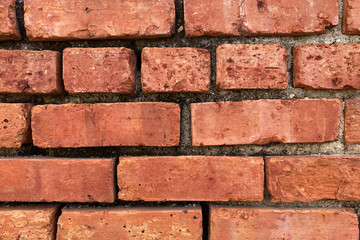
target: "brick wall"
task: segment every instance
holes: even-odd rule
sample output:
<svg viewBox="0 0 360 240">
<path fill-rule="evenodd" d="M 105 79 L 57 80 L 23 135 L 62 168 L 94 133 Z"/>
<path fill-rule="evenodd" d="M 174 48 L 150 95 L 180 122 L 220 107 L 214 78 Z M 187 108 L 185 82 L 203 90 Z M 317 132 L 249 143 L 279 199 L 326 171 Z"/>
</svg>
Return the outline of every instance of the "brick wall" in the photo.
<svg viewBox="0 0 360 240">
<path fill-rule="evenodd" d="M 76 0 L 3 0 L 0 4 L 0 239 L 299 239 L 359 239 L 360 189 L 360 7 L 358 0 L 323 0 L 305 1 L 267 0 L 156 0 L 98 1 Z"/>
</svg>

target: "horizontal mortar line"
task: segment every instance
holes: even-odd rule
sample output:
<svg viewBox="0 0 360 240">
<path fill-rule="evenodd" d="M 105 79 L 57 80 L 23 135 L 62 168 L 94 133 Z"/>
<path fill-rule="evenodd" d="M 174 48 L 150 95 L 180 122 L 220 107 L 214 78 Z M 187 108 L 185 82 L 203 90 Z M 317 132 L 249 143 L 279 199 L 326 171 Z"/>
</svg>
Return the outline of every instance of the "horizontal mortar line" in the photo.
<svg viewBox="0 0 360 240">
<path fill-rule="evenodd" d="M 348 201 L 324 200 L 313 202 L 301 202 L 283 203 L 285 202 L 273 203 L 268 201 L 254 202 L 243 202 L 225 201 L 221 202 L 217 201 L 214 202 L 210 201 L 160 201 L 156 202 L 134 201 L 122 201 L 118 200 L 113 203 L 90 203 L 68 202 L 0 202 L 0 207 L 27 207 L 43 205 L 48 205 L 61 204 L 62 207 L 71 207 L 84 208 L 101 207 L 105 208 L 116 207 L 194 207 L 198 207 L 202 204 L 217 205 L 222 206 L 247 208 L 245 207 L 255 208 L 259 208 L 263 207 L 270 208 L 277 208 L 281 209 L 292 208 L 319 208 L 326 209 L 337 208 L 335 209 L 344 208 L 351 208 L 360 207 L 360 201 Z"/>
</svg>

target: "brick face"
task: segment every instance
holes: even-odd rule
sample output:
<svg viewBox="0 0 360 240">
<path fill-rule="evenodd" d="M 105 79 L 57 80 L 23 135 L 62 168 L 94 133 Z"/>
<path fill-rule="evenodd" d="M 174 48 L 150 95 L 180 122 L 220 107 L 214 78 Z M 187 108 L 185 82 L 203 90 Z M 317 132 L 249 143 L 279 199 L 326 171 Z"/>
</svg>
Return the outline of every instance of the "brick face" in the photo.
<svg viewBox="0 0 360 240">
<path fill-rule="evenodd" d="M 63 53 L 63 76 L 65 88 L 70 94 L 83 93 L 113 93 L 132 94 L 135 90 L 135 81 L 136 57 L 134 53 L 131 49 L 123 48 L 66 48 Z"/>
<path fill-rule="evenodd" d="M 146 93 L 167 92 L 208 92 L 210 88 L 210 52 L 204 49 L 188 48 L 144 48 L 142 52 L 142 65 L 141 74 L 143 91 Z"/>
<path fill-rule="evenodd" d="M 56 225 L 57 220 L 56 216 L 59 210 L 57 206 L 40 205 L 35 207 L 4 207 L 0 208 L 0 239 L 46 239 L 53 240 L 55 239 Z"/>
<path fill-rule="evenodd" d="M 29 202 L 113 202 L 115 193 L 114 184 L 114 159 L 63 159 L 41 158 L 0 158 L 0 201 Z"/>
<path fill-rule="evenodd" d="M 22 103 L 14 104 L 0 103 L 0 148 L 20 148 L 22 144 L 31 142 L 30 117 L 30 112 L 32 105 L 30 104 L 20 104 Z"/>
<path fill-rule="evenodd" d="M 288 85 L 287 57 L 288 55 L 287 50 L 278 44 L 271 45 L 249 44 L 248 45 L 242 44 L 240 45 L 230 44 L 219 45 L 217 49 L 217 76 L 216 85 L 219 90 L 238 89 L 286 89 Z"/>
<path fill-rule="evenodd" d="M 250 240 L 265 239 L 331 239 L 333 240 L 340 239 L 357 240 L 359 234 L 357 216 L 353 210 L 349 209 L 295 209 L 253 208 L 243 208 L 215 206 L 210 208 L 210 240 L 221 239 L 225 240 L 236 239 L 246 239 Z"/>
<path fill-rule="evenodd" d="M 250 0 L 246 1 L 238 0 L 184 0 L 184 12 L 186 36 L 191 37 L 204 36 L 202 35 L 213 36 L 241 36 L 264 35 L 305 35 L 317 33 L 324 33 L 326 27 L 334 26 L 338 24 L 338 0 L 316 0 L 311 2 L 311 7 L 301 1 L 273 0 Z M 209 18 L 217 20 L 215 21 L 208 20 Z"/>
<path fill-rule="evenodd" d="M 119 199 L 135 201 L 139 200 L 150 201 L 261 201 L 263 198 L 263 159 L 260 157 L 255 158 L 243 157 L 221 157 L 199 156 L 182 156 L 180 157 L 128 157 L 120 158 L 120 162 L 118 168 Z"/>
<path fill-rule="evenodd" d="M 20 40 L 21 36 L 19 31 L 17 22 L 16 17 L 15 6 L 16 0 L 2 0 L 0 3 L 0 41 L 7 40 Z"/>
<path fill-rule="evenodd" d="M 125 208 L 113 207 L 115 208 L 97 209 L 86 208 L 84 209 L 64 209 L 59 219 L 58 226 L 57 239 L 61 240 L 65 239 L 125 239 L 184 239 L 195 240 L 202 239 L 202 216 L 200 208 Z"/>
<path fill-rule="evenodd" d="M 301 87 L 307 89 L 360 89 L 360 44 L 343 44 L 327 45 L 324 44 L 320 45 L 315 45 L 295 46 L 294 51 L 294 87 Z"/>
<path fill-rule="evenodd" d="M 62 92 L 63 88 L 61 80 L 61 56 L 59 52 L 53 51 L 36 51 L 14 50 L 0 50 L 0 93 L 13 93 L 20 94 L 18 93 L 37 94 L 57 94 Z"/>
<path fill-rule="evenodd" d="M 360 2 L 357 0 L 344 0 L 344 7 L 343 26 L 343 33 L 346 34 L 360 34 Z"/>
<path fill-rule="evenodd" d="M 99 1 L 75 0 L 61 0 L 56 2 L 48 0 L 28 0 L 24 1 L 25 17 L 25 25 L 28 38 L 32 41 L 59 40 L 86 39 L 142 38 L 157 37 L 167 37 L 171 36 L 175 22 L 175 11 L 174 0 L 148 0 L 126 1 L 113 1 L 109 0 Z"/>
<path fill-rule="evenodd" d="M 199 146 L 249 144 L 266 144 L 271 142 L 294 143 L 310 143 L 332 141 L 337 140 L 340 121 L 341 107 L 341 101 L 334 99 L 316 99 L 312 100 L 250 100 L 239 102 L 221 102 L 199 103 L 191 104 L 192 142 L 193 146 Z"/>
<path fill-rule="evenodd" d="M 39 105 L 34 107 L 32 113 L 32 128 L 34 145 L 44 148 L 53 148 L 66 147 L 70 148 L 83 147 L 118 146 L 175 146 L 179 144 L 180 132 L 180 109 L 178 105 L 174 103 L 100 103 L 96 104 L 75 104 L 53 105 Z"/>
<path fill-rule="evenodd" d="M 345 138 L 345 143 L 348 144 L 360 144 L 360 100 L 347 100 L 345 106 L 345 128 L 344 132 Z"/>
<path fill-rule="evenodd" d="M 305 156 L 303 157 L 267 157 L 266 164 L 267 188 L 271 195 L 273 202 L 292 202 L 296 201 L 307 202 L 330 199 L 342 201 L 360 201 L 360 195 L 359 187 L 360 181 L 360 156 Z"/>
</svg>

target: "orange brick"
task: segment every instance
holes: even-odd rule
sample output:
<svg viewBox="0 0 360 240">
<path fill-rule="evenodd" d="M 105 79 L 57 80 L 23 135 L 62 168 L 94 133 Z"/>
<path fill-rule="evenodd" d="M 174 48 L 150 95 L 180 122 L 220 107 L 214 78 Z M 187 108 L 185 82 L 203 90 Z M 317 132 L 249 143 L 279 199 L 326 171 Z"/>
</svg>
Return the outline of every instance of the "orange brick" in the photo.
<svg viewBox="0 0 360 240">
<path fill-rule="evenodd" d="M 216 85 L 219 90 L 244 89 L 286 89 L 288 85 L 288 81 L 287 60 L 288 54 L 285 48 L 278 44 L 271 45 L 257 44 L 225 44 L 219 46 L 217 49 L 217 79 Z"/>
<path fill-rule="evenodd" d="M 99 208 L 95 209 L 88 208 L 82 209 L 64 209 L 59 219 L 57 237 L 58 240 L 67 239 L 121 239 L 125 240 L 129 239 L 180 239 L 197 240 L 202 239 L 202 216 L 200 208 L 123 208 L 115 207 L 103 209 Z"/>
<path fill-rule="evenodd" d="M 0 50 L 0 93 L 16 93 L 39 94 L 55 94 L 62 93 L 63 89 L 61 77 L 61 57 L 59 52 L 53 51 L 36 51 L 14 50 Z"/>
<path fill-rule="evenodd" d="M 360 144 L 360 99 L 355 99 L 357 100 L 347 100 L 345 104 L 345 128 L 344 132 L 345 138 L 345 143 L 348 144 Z"/>
<path fill-rule="evenodd" d="M 337 140 L 340 121 L 341 109 L 341 102 L 336 99 L 316 99 L 312 100 L 248 100 L 240 102 L 219 102 L 197 103 L 191 104 L 192 138 L 193 146 L 212 145 L 258 144 L 266 144 L 271 142 L 294 143 L 311 143 L 331 141 Z"/>
<path fill-rule="evenodd" d="M 190 37 L 205 36 L 243 36 L 266 35 L 306 35 L 318 33 L 325 33 L 325 28 L 337 25 L 339 20 L 338 13 L 338 0 L 314 0 L 306 4 L 302 1 L 274 0 L 200 0 L 184 0 L 184 12 L 186 36 Z"/>
<path fill-rule="evenodd" d="M 0 148 L 20 148 L 22 144 L 26 143 L 31 142 L 30 117 L 30 112 L 32 105 L 30 104 L 24 104 L 20 103 L 16 104 L 0 103 Z"/>
<path fill-rule="evenodd" d="M 22 207 L 4 207 L 0 208 L 0 239 L 55 239 L 56 229 L 57 215 L 59 210 L 57 206 L 41 205 L 40 206 Z"/>
<path fill-rule="evenodd" d="M 150 103 L 109 103 L 87 104 L 42 105 L 35 106 L 32 111 L 32 125 L 34 145 L 44 148 L 50 148 L 67 147 L 71 148 L 84 147 L 117 146 L 175 146 L 179 144 L 180 132 L 180 108 L 178 104 L 172 103 L 148 102 Z"/>
<path fill-rule="evenodd" d="M 209 92 L 210 86 L 210 73 L 211 71 L 210 52 L 204 49 L 190 48 L 144 48 L 142 52 L 142 63 L 141 74 L 143 91 L 146 93 L 169 92 Z"/>
<path fill-rule="evenodd" d="M 273 202 L 293 202 L 297 201 L 306 202 L 331 199 L 342 201 L 360 201 L 360 190 L 358 186 L 360 185 L 360 156 L 302 156 L 300 157 L 267 157 L 266 164 L 267 188 L 271 195 Z"/>
<path fill-rule="evenodd" d="M 346 44 L 328 45 L 322 44 L 324 45 L 315 45 L 295 46 L 294 51 L 294 86 L 306 89 L 360 89 L 360 44 Z"/>
<path fill-rule="evenodd" d="M 343 33 L 346 34 L 360 34 L 360 2 L 357 0 L 344 0 L 343 29 Z"/>
<path fill-rule="evenodd" d="M 83 39 L 107 39 L 130 38 L 130 39 L 156 37 L 171 37 L 175 23 L 175 9 L 174 0 L 155 0 L 118 1 L 106 0 L 99 1 L 77 0 L 61 0 L 57 1 L 47 0 L 24 0 L 25 17 L 25 25 L 28 38 L 32 41 L 62 40 Z"/>
<path fill-rule="evenodd" d="M 21 38 L 16 18 L 16 13 L 15 6 L 16 0 L 2 0 L 0 3 L 0 41 L 7 40 L 20 40 Z"/>
<path fill-rule="evenodd" d="M 357 217 L 353 209 L 301 209 L 247 208 L 227 207 L 215 206 L 210 208 L 210 239 L 220 239 L 224 240 L 237 239 L 257 240 L 261 239 L 324 239 L 335 240 L 340 239 L 357 240 L 359 233 Z"/>
<path fill-rule="evenodd" d="M 128 94 L 134 93 L 135 89 L 135 81 L 136 57 L 134 53 L 131 49 L 123 48 L 66 48 L 63 53 L 63 76 L 65 88 L 70 94 L 83 93 L 100 93 L 105 92 Z"/>
<path fill-rule="evenodd" d="M 261 201 L 263 197 L 264 174 L 263 169 L 263 159 L 259 157 L 255 158 L 245 157 L 223 157 L 201 156 L 180 156 L 178 157 L 171 156 L 167 157 L 126 157 L 120 158 L 118 170 L 119 199 L 124 200 L 136 201 L 140 200 L 149 201 Z"/>
<path fill-rule="evenodd" d="M 114 172 L 114 159 L 63 159 L 41 158 L 0 158 L 0 201 L 31 202 L 113 202 L 115 193 Z"/>
</svg>

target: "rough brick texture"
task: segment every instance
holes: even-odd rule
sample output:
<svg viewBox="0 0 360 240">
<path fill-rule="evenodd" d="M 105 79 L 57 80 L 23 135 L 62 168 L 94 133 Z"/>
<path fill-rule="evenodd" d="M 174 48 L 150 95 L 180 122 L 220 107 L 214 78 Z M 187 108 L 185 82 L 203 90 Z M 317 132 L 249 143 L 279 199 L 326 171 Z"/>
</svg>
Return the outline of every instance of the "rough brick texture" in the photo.
<svg viewBox="0 0 360 240">
<path fill-rule="evenodd" d="M 25 16 L 25 25 L 28 38 L 33 41 L 54 40 L 87 39 L 131 38 L 164 37 L 169 37 L 172 33 L 175 22 L 175 11 L 174 0 L 147 0 L 125 1 L 115 1 L 107 0 L 99 1 L 77 0 L 61 0 L 57 1 L 45 0 L 24 0 Z"/>
<path fill-rule="evenodd" d="M 63 75 L 65 90 L 71 94 L 82 93 L 113 93 L 132 94 L 135 90 L 135 81 L 136 57 L 134 53 L 131 49 L 123 48 L 66 48 L 63 53 Z"/>
<path fill-rule="evenodd" d="M 347 100 L 345 106 L 345 136 L 345 143 L 348 144 L 360 144 L 360 100 Z"/>
<path fill-rule="evenodd" d="M 41 94 L 52 94 L 61 93 L 63 88 L 61 78 L 61 56 L 59 52 L 51 51 L 35 51 L 13 50 L 0 50 L 0 93 L 18 93 Z"/>
<path fill-rule="evenodd" d="M 272 142 L 295 143 L 308 143 L 334 141 L 338 139 L 338 134 L 341 110 L 341 101 L 334 99 L 322 99 L 306 100 L 250 100 L 239 102 L 221 102 L 199 103 L 191 104 L 192 142 L 194 146 L 211 145 L 259 144 L 266 144 Z"/>
<path fill-rule="evenodd" d="M 62 159 L 40 158 L 0 158 L 0 201 L 31 202 L 113 202 L 115 193 L 114 184 L 114 159 Z"/>
<path fill-rule="evenodd" d="M 344 0 L 344 7 L 343 26 L 343 33 L 348 34 L 360 34 L 360 2 L 357 0 Z"/>
<path fill-rule="evenodd" d="M 301 1 L 275 0 L 201 0 L 184 0 L 185 22 L 185 26 L 186 36 L 193 37 L 206 35 L 211 36 L 231 36 L 272 35 L 305 35 L 317 33 L 324 33 L 326 27 L 334 26 L 338 24 L 338 0 L 315 0 L 310 3 L 305 3 Z"/>
<path fill-rule="evenodd" d="M 238 89 L 287 89 L 288 83 L 287 58 L 288 54 L 285 48 L 278 44 L 270 45 L 251 44 L 245 45 L 226 44 L 224 45 L 220 45 L 217 49 L 217 76 L 216 85 L 219 90 Z"/>
<path fill-rule="evenodd" d="M 305 239 L 327 239 L 335 240 L 340 239 L 357 240 L 359 234 L 357 216 L 352 209 L 283 209 L 247 208 L 225 207 L 216 206 L 211 208 L 210 213 L 210 240 L 220 239 L 224 240 L 237 239 L 257 240 L 260 239 L 294 239 L 298 240 Z"/>
<path fill-rule="evenodd" d="M 91 240 L 104 239 L 120 239 L 124 240 L 137 239 L 182 239 L 197 240 L 202 239 L 202 216 L 200 208 L 121 208 L 91 209 L 87 208 L 85 209 L 64 209 L 59 219 L 57 237 L 58 240 L 67 239 L 87 239 Z"/>
<path fill-rule="evenodd" d="M 180 132 L 180 109 L 178 104 L 172 103 L 158 103 L 109 103 L 87 104 L 42 105 L 35 106 L 32 111 L 32 128 L 34 145 L 44 148 L 50 148 L 67 147 L 71 148 L 82 147 L 121 146 L 175 146 L 179 144 Z"/>
<path fill-rule="evenodd" d="M 0 239 L 17 239 L 21 240 L 26 239 L 45 239 L 54 240 L 55 238 L 56 226 L 58 207 L 56 206 L 41 205 L 34 207 L 4 207 L 0 208 Z"/>
<path fill-rule="evenodd" d="M 315 45 L 295 46 L 294 51 L 294 83 L 295 87 L 301 87 L 307 89 L 360 89 L 360 44 L 324 45 Z"/>
<path fill-rule="evenodd" d="M 360 156 L 320 156 L 283 157 L 267 157 L 266 164 L 267 188 L 271 195 L 273 202 L 293 202 L 295 201 L 308 202 L 326 199 L 333 199 L 343 201 L 360 201 Z"/>
<path fill-rule="evenodd" d="M 147 93 L 162 92 L 208 92 L 210 88 L 210 53 L 206 49 L 186 48 L 144 48 L 142 52 L 142 64 L 141 75 L 143 91 Z"/>
<path fill-rule="evenodd" d="M 31 142 L 30 117 L 30 112 L 32 105 L 30 104 L 12 104 L 0 103 L 0 148 L 20 148 L 23 143 Z"/>
<path fill-rule="evenodd" d="M 263 159 L 259 157 L 255 158 L 243 157 L 221 157 L 199 156 L 182 156 L 178 157 L 128 157 L 120 158 L 118 170 L 119 199 L 135 201 L 139 200 L 152 201 L 261 201 L 263 198 L 263 185 L 264 181 L 263 164 Z"/>
<path fill-rule="evenodd" d="M 19 31 L 18 24 L 16 18 L 15 6 L 16 0 L 2 0 L 0 3 L 0 41 L 7 40 L 20 40 L 21 36 Z"/>
</svg>

